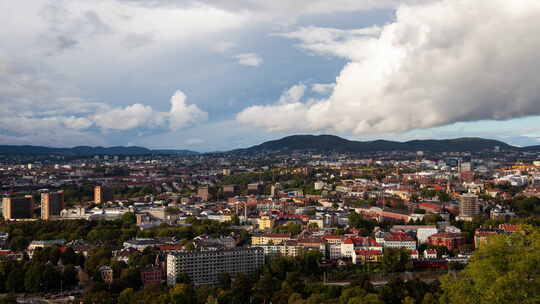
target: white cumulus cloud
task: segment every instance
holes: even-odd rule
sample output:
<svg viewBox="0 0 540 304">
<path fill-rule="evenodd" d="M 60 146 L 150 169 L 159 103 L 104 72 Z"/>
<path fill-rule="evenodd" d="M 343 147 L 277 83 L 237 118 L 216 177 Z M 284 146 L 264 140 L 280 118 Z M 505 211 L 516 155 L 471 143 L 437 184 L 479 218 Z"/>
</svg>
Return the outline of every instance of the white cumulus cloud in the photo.
<svg viewBox="0 0 540 304">
<path fill-rule="evenodd" d="M 260 56 L 255 53 L 241 53 L 243 54 L 238 54 L 233 57 L 237 60 L 238 64 L 246 66 L 255 67 L 260 66 L 258 65 L 262 64 L 263 60 Z"/>
<path fill-rule="evenodd" d="M 358 134 L 367 133 L 398 132 L 420 128 L 427 128 L 462 121 L 472 121 L 490 119 L 499 120 L 540 114 L 540 76 L 534 67 L 540 66 L 540 58 L 536 54 L 540 46 L 540 37 L 537 30 L 540 26 L 540 2 L 535 0 L 508 1 L 504 0 L 441 0 L 427 2 L 416 5 L 402 5 L 396 12 L 395 21 L 382 27 L 348 31 L 319 28 L 304 28 L 285 35 L 290 38 L 299 40 L 302 48 L 317 54 L 341 57 L 349 60 L 336 79 L 335 87 L 328 98 L 270 105 L 249 107 L 236 116 L 239 121 L 275 130 L 320 130 L 349 131 Z"/>
<path fill-rule="evenodd" d="M 190 105 L 186 103 L 186 95 L 182 92 L 178 90 L 170 99 L 171 107 L 169 112 L 155 111 L 151 106 L 140 104 L 135 104 L 127 106 L 123 108 L 113 108 L 96 114 L 91 118 L 99 128 L 106 130 L 127 130 L 139 128 L 146 129 L 166 128 L 172 130 L 177 130 L 190 124 L 202 121 L 207 120 L 208 116 L 206 112 L 202 111 L 197 105 L 192 104 Z"/>
<path fill-rule="evenodd" d="M 186 102 L 186 96 L 182 91 L 177 91 L 170 100 L 171 104 L 171 109 L 168 114 L 169 118 L 169 128 L 172 130 L 177 130 L 189 124 L 207 120 L 209 115 L 193 104 L 189 106 Z"/>
<path fill-rule="evenodd" d="M 120 130 L 127 130 L 156 124 L 157 123 L 156 119 L 159 114 L 154 113 L 152 107 L 140 104 L 134 104 L 121 108 L 115 108 L 96 114 L 93 118 L 97 126 L 103 129 Z"/>
</svg>

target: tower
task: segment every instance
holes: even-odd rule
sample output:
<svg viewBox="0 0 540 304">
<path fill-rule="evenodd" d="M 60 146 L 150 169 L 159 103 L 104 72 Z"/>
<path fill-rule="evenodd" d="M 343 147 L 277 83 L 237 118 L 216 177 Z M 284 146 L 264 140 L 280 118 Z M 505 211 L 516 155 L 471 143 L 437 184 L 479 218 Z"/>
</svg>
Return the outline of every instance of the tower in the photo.
<svg viewBox="0 0 540 304">
<path fill-rule="evenodd" d="M 4 197 L 2 201 L 3 205 L 3 216 L 5 220 L 25 219 L 33 217 L 33 213 L 34 201 L 32 195 L 26 195 L 23 197 Z"/>
<path fill-rule="evenodd" d="M 105 203 L 111 200 L 112 200 L 113 196 L 112 195 L 112 191 L 108 188 L 104 186 L 95 186 L 94 189 L 94 201 L 96 204 L 100 204 Z"/>
<path fill-rule="evenodd" d="M 64 195 L 63 191 L 59 191 L 55 192 L 45 192 L 41 194 L 41 218 L 44 220 L 49 220 L 53 216 L 59 216 L 62 209 L 64 209 Z"/>
<path fill-rule="evenodd" d="M 480 215 L 480 211 L 479 207 L 478 196 L 473 194 L 467 193 L 462 195 L 461 194 L 459 205 L 459 217 L 461 220 L 470 221 L 475 217 Z"/>
</svg>

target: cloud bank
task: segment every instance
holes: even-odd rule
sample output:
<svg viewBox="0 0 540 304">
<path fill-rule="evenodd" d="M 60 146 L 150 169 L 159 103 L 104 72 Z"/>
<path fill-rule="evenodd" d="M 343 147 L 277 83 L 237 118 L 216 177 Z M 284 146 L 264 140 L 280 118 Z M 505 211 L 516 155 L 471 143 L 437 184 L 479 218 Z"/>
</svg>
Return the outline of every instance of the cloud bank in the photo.
<svg viewBox="0 0 540 304">
<path fill-rule="evenodd" d="M 395 21 L 380 28 L 345 30 L 309 27 L 285 34 L 287 38 L 299 40 L 299 47 L 315 54 L 345 58 L 350 61 L 342 70 L 329 97 L 321 99 L 279 101 L 275 104 L 248 107 L 237 115 L 238 121 L 272 130 L 285 130 L 304 131 L 327 130 L 359 134 L 387 132 L 400 132 L 420 128 L 426 128 L 460 122 L 480 120 L 501 120 L 540 114 L 540 76 L 534 67 L 540 66 L 540 58 L 536 53 L 540 46 L 540 36 L 536 33 L 540 25 L 540 2 L 533 0 L 508 1 L 502 0 L 442 0 L 413 5 L 402 5 L 396 12 Z"/>
</svg>

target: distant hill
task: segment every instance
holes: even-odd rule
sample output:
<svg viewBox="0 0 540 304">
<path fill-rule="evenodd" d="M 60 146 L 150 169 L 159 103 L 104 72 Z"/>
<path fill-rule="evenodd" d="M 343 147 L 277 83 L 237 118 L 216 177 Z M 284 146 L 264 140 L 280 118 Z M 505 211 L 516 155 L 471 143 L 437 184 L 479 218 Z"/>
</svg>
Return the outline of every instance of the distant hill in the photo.
<svg viewBox="0 0 540 304">
<path fill-rule="evenodd" d="M 417 151 L 436 152 L 475 152 L 493 150 L 497 145 L 502 150 L 507 150 L 534 152 L 540 152 L 540 146 L 518 147 L 497 140 L 478 138 L 462 138 L 438 140 L 416 140 L 401 142 L 384 140 L 364 141 L 354 141 L 331 135 L 294 135 L 275 140 L 269 141 L 248 148 L 218 153 L 248 153 L 300 151 L 353 153 L 400 151 L 413 152 Z M 150 154 L 187 156 L 201 154 L 198 152 L 187 150 L 163 149 L 151 149 L 135 146 L 99 147 L 81 146 L 70 148 L 59 148 L 25 145 L 0 145 L 0 155 L 53 155 L 76 156 L 101 155 L 150 155 Z"/>
<path fill-rule="evenodd" d="M 349 152 L 354 153 L 384 151 L 403 151 L 460 152 L 489 150 L 493 150 L 495 146 L 499 146 L 502 150 L 517 150 L 521 148 L 512 146 L 500 141 L 488 139 L 476 138 L 462 138 L 439 140 L 415 140 L 404 142 L 389 141 L 385 140 L 365 141 L 352 141 L 337 136 L 329 135 L 293 135 L 277 140 L 268 141 L 258 145 L 245 149 L 235 150 L 239 152 L 261 152 L 265 151 L 270 152 L 300 150 L 310 150 L 320 152 Z"/>
<path fill-rule="evenodd" d="M 76 156 L 101 155 L 140 155 L 161 154 L 190 155 L 198 154 L 198 152 L 187 150 L 153 150 L 142 147 L 133 146 L 127 147 L 122 146 L 108 147 L 100 147 L 80 146 L 69 148 L 58 148 L 41 146 L 23 145 L 0 145 L 0 154 L 21 155 L 53 155 Z"/>
</svg>

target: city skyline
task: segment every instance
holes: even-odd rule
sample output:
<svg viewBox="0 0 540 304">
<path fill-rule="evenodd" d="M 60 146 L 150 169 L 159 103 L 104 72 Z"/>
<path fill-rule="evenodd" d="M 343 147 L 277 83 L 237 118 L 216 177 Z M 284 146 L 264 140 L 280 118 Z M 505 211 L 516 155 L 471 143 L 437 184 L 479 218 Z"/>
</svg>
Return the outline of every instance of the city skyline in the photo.
<svg viewBox="0 0 540 304">
<path fill-rule="evenodd" d="M 536 1 L 391 1 L 306 1 L 261 3 L 252 0 L 219 2 L 196 0 L 176 4 L 170 1 L 37 1 L 0 4 L 4 26 L 0 31 L 4 46 L 0 54 L 0 144 L 27 144 L 59 147 L 136 145 L 152 148 L 177 148 L 204 152 L 242 148 L 294 134 L 333 134 L 352 140 L 388 139 L 401 141 L 430 138 L 479 137 L 497 139 L 518 146 L 538 144 L 540 103 L 538 88 L 540 79 L 531 68 L 539 64 L 534 52 L 540 44 L 534 33 L 540 6 Z"/>
</svg>

